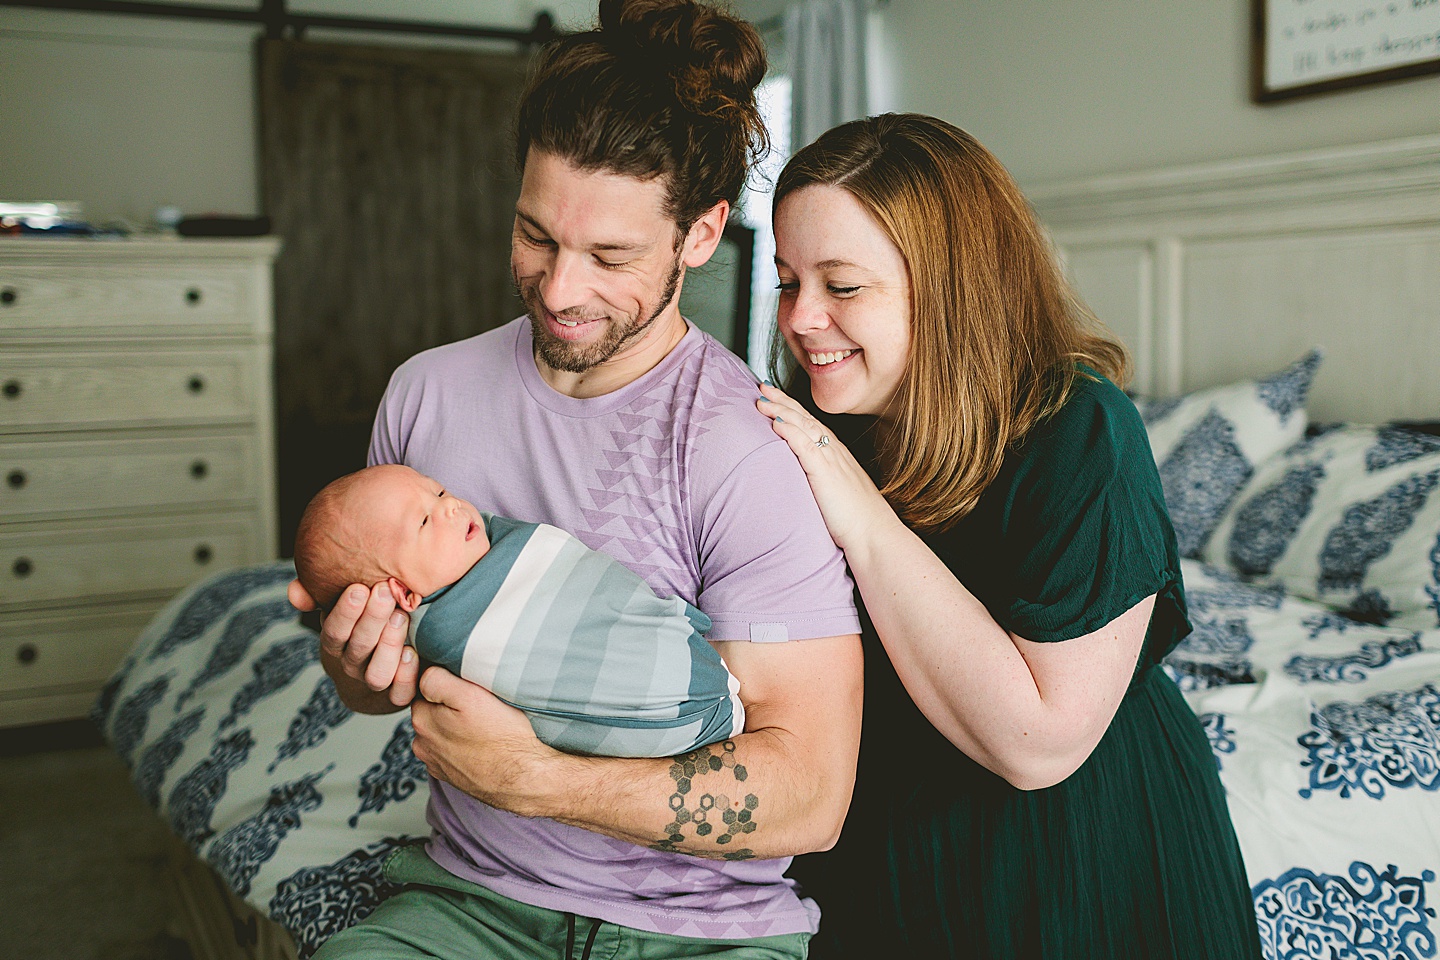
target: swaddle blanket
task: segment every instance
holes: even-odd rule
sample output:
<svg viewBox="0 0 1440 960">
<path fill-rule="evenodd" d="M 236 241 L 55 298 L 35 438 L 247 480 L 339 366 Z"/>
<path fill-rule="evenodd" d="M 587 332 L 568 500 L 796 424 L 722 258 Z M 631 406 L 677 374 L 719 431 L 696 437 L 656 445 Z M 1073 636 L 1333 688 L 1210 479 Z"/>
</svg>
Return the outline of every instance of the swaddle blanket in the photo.
<svg viewBox="0 0 1440 960">
<path fill-rule="evenodd" d="M 658 597 L 636 573 L 556 527 L 483 514 L 492 549 L 457 582 L 426 598 L 411 616 L 411 640 L 421 658 L 485 687 L 526 713 L 541 740 L 567 752 L 606 756 L 661 757 L 674 755 L 740 733 L 745 720 L 737 681 L 704 636 L 712 621 L 680 596 Z"/>
</svg>

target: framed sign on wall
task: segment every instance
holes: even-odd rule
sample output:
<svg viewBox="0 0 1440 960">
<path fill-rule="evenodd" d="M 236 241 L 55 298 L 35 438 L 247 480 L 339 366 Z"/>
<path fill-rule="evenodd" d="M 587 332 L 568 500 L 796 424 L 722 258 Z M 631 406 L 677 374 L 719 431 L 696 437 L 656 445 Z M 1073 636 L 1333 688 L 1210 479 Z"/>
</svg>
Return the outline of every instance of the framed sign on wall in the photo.
<svg viewBox="0 0 1440 960">
<path fill-rule="evenodd" d="M 1252 100 L 1264 103 L 1432 73 L 1440 73 L 1440 0 L 1252 0 Z"/>
</svg>

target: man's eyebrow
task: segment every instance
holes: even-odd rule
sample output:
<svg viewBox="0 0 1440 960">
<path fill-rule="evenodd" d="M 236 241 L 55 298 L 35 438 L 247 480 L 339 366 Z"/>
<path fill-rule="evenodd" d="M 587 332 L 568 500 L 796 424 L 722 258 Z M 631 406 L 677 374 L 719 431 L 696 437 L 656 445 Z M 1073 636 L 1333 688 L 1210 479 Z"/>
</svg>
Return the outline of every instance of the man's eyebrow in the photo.
<svg viewBox="0 0 1440 960">
<path fill-rule="evenodd" d="M 538 232 L 543 234 L 547 233 L 541 225 L 534 218 L 518 209 L 516 211 L 516 217 Z"/>
<path fill-rule="evenodd" d="M 628 242 L 613 242 L 592 244 L 588 249 L 592 251 L 619 252 L 630 252 L 639 253 L 647 251 L 654 245 L 649 242 L 637 240 Z M 538 233 L 548 237 L 549 233 L 539 222 L 524 212 L 517 209 L 516 217 Z"/>
</svg>

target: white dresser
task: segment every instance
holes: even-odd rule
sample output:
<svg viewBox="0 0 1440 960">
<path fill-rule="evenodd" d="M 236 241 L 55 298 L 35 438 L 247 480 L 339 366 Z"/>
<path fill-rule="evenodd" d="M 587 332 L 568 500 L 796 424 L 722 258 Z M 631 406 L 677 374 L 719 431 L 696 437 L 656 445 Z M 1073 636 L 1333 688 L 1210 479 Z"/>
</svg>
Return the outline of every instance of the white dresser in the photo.
<svg viewBox="0 0 1440 960">
<path fill-rule="evenodd" d="M 84 716 L 99 689 L 151 615 L 179 589 L 215 570 L 276 557 L 275 478 L 272 403 L 272 262 L 279 245 L 275 239 L 99 241 L 0 237 L 0 727 Z"/>
</svg>

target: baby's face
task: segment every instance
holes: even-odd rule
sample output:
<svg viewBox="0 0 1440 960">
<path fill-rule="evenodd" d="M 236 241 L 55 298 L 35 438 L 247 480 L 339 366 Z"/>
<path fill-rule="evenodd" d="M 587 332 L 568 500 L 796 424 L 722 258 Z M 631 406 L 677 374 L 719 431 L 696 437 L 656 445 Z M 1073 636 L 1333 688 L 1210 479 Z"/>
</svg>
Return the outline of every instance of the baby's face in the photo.
<svg viewBox="0 0 1440 960">
<path fill-rule="evenodd" d="M 409 589 L 423 597 L 458 580 L 490 549 L 481 513 L 471 504 L 447 493 L 439 482 L 406 467 L 394 467 L 377 474 L 376 484 L 365 492 L 373 520 L 378 526 L 378 553 L 392 575 Z"/>
</svg>

